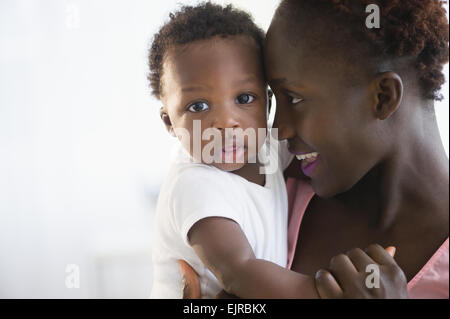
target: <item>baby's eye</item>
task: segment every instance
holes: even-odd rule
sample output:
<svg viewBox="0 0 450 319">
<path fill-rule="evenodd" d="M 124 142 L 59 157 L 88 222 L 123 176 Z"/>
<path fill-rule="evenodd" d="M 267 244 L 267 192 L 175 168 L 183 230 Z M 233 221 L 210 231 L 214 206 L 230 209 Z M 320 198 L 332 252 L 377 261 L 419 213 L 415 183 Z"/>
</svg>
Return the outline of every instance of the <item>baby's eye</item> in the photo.
<svg viewBox="0 0 450 319">
<path fill-rule="evenodd" d="M 188 111 L 196 113 L 205 111 L 210 108 L 209 107 L 207 103 L 203 102 L 195 102 L 189 106 Z"/>
<path fill-rule="evenodd" d="M 240 94 L 236 99 L 236 103 L 241 104 L 248 104 L 253 102 L 255 98 L 255 97 L 249 94 Z"/>
</svg>

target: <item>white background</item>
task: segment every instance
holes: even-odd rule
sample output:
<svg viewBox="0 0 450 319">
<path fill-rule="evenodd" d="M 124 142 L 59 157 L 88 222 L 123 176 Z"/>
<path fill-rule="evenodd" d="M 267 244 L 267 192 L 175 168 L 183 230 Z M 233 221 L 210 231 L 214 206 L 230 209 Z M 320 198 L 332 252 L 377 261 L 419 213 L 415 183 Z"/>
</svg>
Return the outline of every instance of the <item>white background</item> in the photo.
<svg viewBox="0 0 450 319">
<path fill-rule="evenodd" d="M 158 115 L 160 103 L 150 96 L 147 80 L 147 49 L 152 35 L 167 18 L 169 12 L 176 8 L 176 1 L 45 0 L 1 0 L 0 5 L 0 298 L 34 298 L 149 297 L 151 283 L 151 265 L 150 254 L 155 200 L 168 167 L 168 159 L 175 141 L 165 131 Z M 278 0 L 234 0 L 234 4 L 251 12 L 259 25 L 267 29 Z M 448 82 L 443 92 L 447 99 L 436 106 L 443 142 L 448 155 Z M 66 287 L 66 267 L 70 264 L 78 265 L 80 273 L 80 287 L 70 289 Z"/>
</svg>

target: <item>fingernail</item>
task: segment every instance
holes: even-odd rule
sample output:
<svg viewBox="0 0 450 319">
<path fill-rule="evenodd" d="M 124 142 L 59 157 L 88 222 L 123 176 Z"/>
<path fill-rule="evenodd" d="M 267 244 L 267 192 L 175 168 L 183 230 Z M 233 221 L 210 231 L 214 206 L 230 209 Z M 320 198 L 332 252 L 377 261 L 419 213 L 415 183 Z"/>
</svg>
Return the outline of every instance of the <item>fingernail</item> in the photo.
<svg viewBox="0 0 450 319">
<path fill-rule="evenodd" d="M 321 269 L 316 272 L 315 277 L 316 279 L 324 274 L 324 271 Z"/>
<path fill-rule="evenodd" d="M 390 246 L 385 249 L 392 257 L 394 257 L 396 252 L 396 248 L 394 246 Z"/>
</svg>

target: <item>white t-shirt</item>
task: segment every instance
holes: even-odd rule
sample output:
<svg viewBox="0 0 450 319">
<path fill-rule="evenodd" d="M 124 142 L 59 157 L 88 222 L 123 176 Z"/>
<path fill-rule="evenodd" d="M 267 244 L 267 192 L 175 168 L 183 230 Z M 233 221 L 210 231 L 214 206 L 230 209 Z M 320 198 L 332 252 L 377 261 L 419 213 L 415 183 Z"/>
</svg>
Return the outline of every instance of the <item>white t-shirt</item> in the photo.
<svg viewBox="0 0 450 319">
<path fill-rule="evenodd" d="M 264 187 L 248 181 L 242 177 L 204 164 L 189 162 L 189 154 L 180 147 L 159 195 L 156 212 L 156 229 L 153 248 L 153 285 L 151 298 L 173 299 L 182 297 L 182 280 L 176 260 L 182 259 L 189 263 L 199 275 L 202 298 L 213 298 L 223 289 L 217 279 L 201 261 L 188 242 L 187 234 L 192 226 L 198 221 L 207 217 L 223 217 L 233 220 L 241 227 L 258 259 L 265 259 L 286 268 L 287 256 L 287 221 L 288 207 L 286 187 L 282 171 L 289 165 L 293 157 L 287 150 L 286 141 L 279 142 L 273 139 L 267 139 L 260 152 L 270 150 L 269 155 L 262 160 L 275 161 L 278 165 L 272 174 L 266 174 L 266 183 Z"/>
</svg>

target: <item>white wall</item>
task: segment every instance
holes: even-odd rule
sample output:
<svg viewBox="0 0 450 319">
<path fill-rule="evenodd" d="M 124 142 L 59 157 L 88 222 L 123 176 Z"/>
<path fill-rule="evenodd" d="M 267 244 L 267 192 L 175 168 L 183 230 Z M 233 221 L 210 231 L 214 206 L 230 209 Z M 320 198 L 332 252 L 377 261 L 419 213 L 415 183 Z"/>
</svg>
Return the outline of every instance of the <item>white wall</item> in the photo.
<svg viewBox="0 0 450 319">
<path fill-rule="evenodd" d="M 165 133 L 158 115 L 159 103 L 150 97 L 146 78 L 147 68 L 146 54 L 150 38 L 179 1 L 41 0 L 2 0 L 0 4 L 0 298 L 32 298 L 148 297 L 151 283 L 151 265 L 150 258 L 152 219 L 156 197 L 168 167 L 168 159 L 174 140 Z M 267 29 L 278 1 L 236 0 L 232 3 L 252 12 L 257 23 Z M 443 139 L 448 155 L 448 84 L 445 85 L 446 100 L 436 107 Z M 65 288 L 67 264 L 77 264 L 80 270 L 80 289 Z"/>
</svg>

